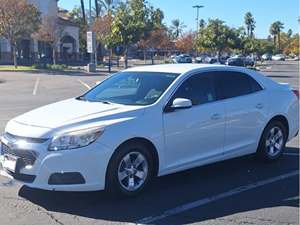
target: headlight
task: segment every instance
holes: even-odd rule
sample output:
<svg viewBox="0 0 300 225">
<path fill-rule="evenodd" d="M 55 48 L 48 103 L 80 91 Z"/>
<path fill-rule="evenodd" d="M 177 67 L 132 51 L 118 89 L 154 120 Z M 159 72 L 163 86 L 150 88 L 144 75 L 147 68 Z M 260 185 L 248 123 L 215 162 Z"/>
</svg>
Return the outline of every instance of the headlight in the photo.
<svg viewBox="0 0 300 225">
<path fill-rule="evenodd" d="M 102 135 L 104 131 L 104 127 L 96 127 L 98 128 L 94 128 L 79 130 L 73 131 L 66 133 L 60 134 L 54 137 L 53 138 L 51 142 L 49 147 L 49 151 L 56 151 L 74 149 L 84 147 L 89 145 L 95 141 Z"/>
</svg>

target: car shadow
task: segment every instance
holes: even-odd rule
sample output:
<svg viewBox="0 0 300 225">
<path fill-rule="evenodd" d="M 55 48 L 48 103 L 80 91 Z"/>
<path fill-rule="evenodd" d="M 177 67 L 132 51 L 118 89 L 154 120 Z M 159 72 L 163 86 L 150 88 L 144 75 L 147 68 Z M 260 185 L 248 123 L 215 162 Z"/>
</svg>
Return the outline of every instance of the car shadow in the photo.
<svg viewBox="0 0 300 225">
<path fill-rule="evenodd" d="M 184 204 L 215 195 L 231 190 L 235 188 L 271 178 L 284 174 L 299 170 L 298 156 L 286 156 L 274 163 L 264 163 L 258 160 L 253 156 L 246 156 L 213 164 L 166 176 L 155 179 L 151 186 L 146 192 L 135 198 L 114 198 L 114 196 L 109 196 L 105 191 L 93 192 L 53 192 L 34 189 L 24 186 L 19 190 L 19 196 L 49 211 L 64 213 L 87 218 L 118 222 L 135 222 L 146 217 L 159 215 L 165 211 Z M 230 204 L 215 202 L 214 204 L 223 204 L 224 206 L 209 210 L 205 205 L 200 209 L 202 213 L 192 217 L 186 218 L 182 221 L 172 222 L 171 224 L 181 224 L 189 222 L 198 222 L 257 209 L 281 206 L 286 206 L 299 207 L 298 199 L 292 198 L 299 195 L 298 188 L 298 176 L 289 191 L 280 191 L 280 195 L 274 195 L 274 199 L 265 201 L 262 193 L 258 191 L 250 198 L 261 198 L 258 204 L 247 204 L 248 200 L 242 198 L 238 200 L 244 204 Z M 287 148 L 287 152 L 299 153 L 299 148 Z M 162 221 L 157 221 L 150 224 L 157 224 Z M 272 184 L 275 188 L 277 184 Z"/>
</svg>

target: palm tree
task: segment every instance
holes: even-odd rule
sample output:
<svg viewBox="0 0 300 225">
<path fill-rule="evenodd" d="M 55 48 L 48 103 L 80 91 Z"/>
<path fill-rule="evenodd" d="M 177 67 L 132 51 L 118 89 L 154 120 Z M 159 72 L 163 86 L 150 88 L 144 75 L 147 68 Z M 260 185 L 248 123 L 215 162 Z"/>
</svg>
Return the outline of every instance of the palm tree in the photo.
<svg viewBox="0 0 300 225">
<path fill-rule="evenodd" d="M 200 19 L 199 24 L 199 29 L 202 30 L 206 25 L 206 23 L 204 19 Z"/>
<path fill-rule="evenodd" d="M 248 12 L 245 14 L 244 21 L 244 22 L 246 26 L 247 34 L 249 37 L 253 37 L 253 32 L 256 26 L 255 25 L 256 22 L 255 21 L 252 14 L 250 13 L 252 12 Z"/>
<path fill-rule="evenodd" d="M 180 36 L 183 31 L 183 30 L 186 26 L 178 19 L 174 19 L 176 20 L 172 20 L 171 24 L 172 22 L 172 24 L 170 28 L 171 28 L 173 34 L 176 39 Z"/>
<path fill-rule="evenodd" d="M 99 1 L 97 0 L 95 0 L 95 7 L 96 13 L 96 17 L 99 17 L 100 13 L 100 8 Z"/>
<path fill-rule="evenodd" d="M 81 9 L 84 23 L 86 23 L 86 18 L 85 9 L 84 0 L 81 0 Z"/>
<path fill-rule="evenodd" d="M 105 8 L 107 12 L 110 12 L 112 8 L 112 4 L 114 3 L 114 0 L 101 0 L 101 5 Z"/>
<path fill-rule="evenodd" d="M 281 46 L 280 45 L 280 34 L 282 29 L 284 29 L 284 24 L 282 22 L 278 21 L 277 21 L 273 23 L 272 22 L 270 29 L 270 33 L 273 37 L 274 41 L 274 45 L 276 46 L 276 42 L 277 42 L 278 48 L 279 50 Z"/>
</svg>

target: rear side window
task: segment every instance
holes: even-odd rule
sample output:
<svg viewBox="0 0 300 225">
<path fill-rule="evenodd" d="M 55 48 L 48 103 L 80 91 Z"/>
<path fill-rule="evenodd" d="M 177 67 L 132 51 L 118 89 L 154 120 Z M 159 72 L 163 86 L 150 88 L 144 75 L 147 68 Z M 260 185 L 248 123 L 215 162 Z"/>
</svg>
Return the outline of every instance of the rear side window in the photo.
<svg viewBox="0 0 300 225">
<path fill-rule="evenodd" d="M 262 90 L 262 88 L 253 78 L 246 74 L 238 72 L 225 71 L 223 72 L 216 72 L 215 79 L 216 84 L 217 88 L 217 93 L 218 99 L 226 99 L 249 94 Z"/>
<path fill-rule="evenodd" d="M 215 88 L 214 87 L 212 74 L 208 73 L 204 73 L 200 74 L 194 75 L 185 81 L 179 88 L 173 97 L 173 101 L 176 98 L 186 98 L 191 100 L 193 104 L 194 105 L 198 105 L 207 103 L 212 102 L 216 100 Z"/>
</svg>

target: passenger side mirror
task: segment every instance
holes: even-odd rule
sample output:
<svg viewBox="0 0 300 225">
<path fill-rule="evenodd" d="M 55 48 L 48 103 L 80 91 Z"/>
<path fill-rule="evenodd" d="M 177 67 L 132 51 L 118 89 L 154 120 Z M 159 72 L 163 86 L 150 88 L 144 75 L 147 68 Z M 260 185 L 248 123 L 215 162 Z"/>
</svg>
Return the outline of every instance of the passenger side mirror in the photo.
<svg viewBox="0 0 300 225">
<path fill-rule="evenodd" d="M 171 104 L 171 109 L 175 110 L 176 109 L 184 109 L 191 108 L 192 106 L 192 101 L 189 99 L 181 98 L 177 98 L 175 99 L 174 100 L 172 106 Z"/>
</svg>

